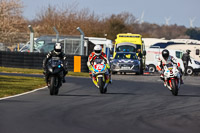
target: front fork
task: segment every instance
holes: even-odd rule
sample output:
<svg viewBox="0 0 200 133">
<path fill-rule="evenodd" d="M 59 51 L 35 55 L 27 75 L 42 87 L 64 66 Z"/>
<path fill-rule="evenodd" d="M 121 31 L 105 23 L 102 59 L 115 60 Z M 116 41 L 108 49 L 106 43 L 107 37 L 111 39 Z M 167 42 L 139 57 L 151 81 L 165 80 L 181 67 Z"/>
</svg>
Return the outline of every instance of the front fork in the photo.
<svg viewBox="0 0 200 133">
<path fill-rule="evenodd" d="M 98 87 L 99 87 L 98 84 L 99 81 L 98 80 L 99 77 L 102 77 L 103 78 L 103 82 L 105 82 L 105 87 L 107 87 L 108 82 L 109 84 L 110 77 L 109 79 L 109 74 L 105 74 L 99 75 L 92 74 L 92 80 L 94 84 Z"/>
<path fill-rule="evenodd" d="M 170 90 L 172 90 L 172 86 L 173 88 L 171 80 L 174 79 L 177 85 L 178 85 L 178 90 L 180 87 L 180 78 L 173 78 L 172 78 L 168 80 L 169 85 L 167 85 Z"/>
</svg>

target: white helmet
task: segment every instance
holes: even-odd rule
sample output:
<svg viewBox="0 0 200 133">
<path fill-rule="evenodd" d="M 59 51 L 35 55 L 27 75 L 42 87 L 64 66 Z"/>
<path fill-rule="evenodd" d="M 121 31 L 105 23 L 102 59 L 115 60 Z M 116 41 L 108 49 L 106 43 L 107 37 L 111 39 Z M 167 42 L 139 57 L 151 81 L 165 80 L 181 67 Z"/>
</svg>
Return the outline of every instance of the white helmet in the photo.
<svg viewBox="0 0 200 133">
<path fill-rule="evenodd" d="M 94 48 L 95 55 L 101 55 L 102 49 L 103 48 L 99 45 L 96 45 Z"/>
<path fill-rule="evenodd" d="M 60 43 L 56 43 L 54 47 L 54 50 L 56 54 L 60 54 L 60 53 L 62 50 L 61 44 Z"/>
</svg>

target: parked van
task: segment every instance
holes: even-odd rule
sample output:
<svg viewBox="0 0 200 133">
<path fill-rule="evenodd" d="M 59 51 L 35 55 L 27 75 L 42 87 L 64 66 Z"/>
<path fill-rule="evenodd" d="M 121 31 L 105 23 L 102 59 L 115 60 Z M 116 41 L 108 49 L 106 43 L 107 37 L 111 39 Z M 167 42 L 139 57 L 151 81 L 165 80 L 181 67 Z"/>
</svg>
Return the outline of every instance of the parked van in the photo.
<svg viewBox="0 0 200 133">
<path fill-rule="evenodd" d="M 115 57 L 117 51 L 118 52 L 123 52 L 120 50 L 123 50 L 125 52 L 136 52 L 137 54 L 137 50 L 140 49 L 141 51 L 141 53 L 143 53 L 145 49 L 145 47 L 142 41 L 142 36 L 140 34 L 124 33 L 119 33 L 121 34 L 117 34 L 117 38 L 115 40 L 114 50 L 113 57 Z M 125 44 L 126 42 L 126 46 Z M 136 49 L 135 47 L 136 45 Z"/>
<path fill-rule="evenodd" d="M 155 48 L 150 48 L 146 50 L 146 64 L 148 68 L 149 72 L 153 73 L 158 70 L 156 70 L 156 65 L 157 67 L 159 57 L 162 56 L 162 50 L 163 50 L 165 49 Z M 200 71 L 200 62 L 196 60 L 193 58 L 191 58 L 192 65 L 189 61 L 187 72 L 188 75 L 192 75 L 194 73 L 199 73 Z M 171 56 L 172 56 L 176 59 L 179 64 L 180 62 L 180 66 L 182 70 L 183 71 L 184 71 L 184 67 L 182 59 L 181 60 L 183 53 L 183 51 L 179 50 L 170 50 L 168 49 Z"/>
<path fill-rule="evenodd" d="M 116 37 L 115 42 L 113 54 L 113 58 L 115 58 L 115 55 L 119 52 L 135 52 L 138 57 L 139 52 L 138 54 L 139 49 L 138 51 L 139 48 L 141 53 L 143 55 L 144 55 L 140 60 L 141 67 L 139 68 L 141 68 L 140 73 L 143 74 L 143 69 L 144 71 L 146 67 L 145 64 L 145 56 L 146 54 L 145 47 L 142 40 L 142 36 L 140 34 L 124 33 L 119 33 L 121 34 L 117 34 L 117 39 Z"/>
</svg>

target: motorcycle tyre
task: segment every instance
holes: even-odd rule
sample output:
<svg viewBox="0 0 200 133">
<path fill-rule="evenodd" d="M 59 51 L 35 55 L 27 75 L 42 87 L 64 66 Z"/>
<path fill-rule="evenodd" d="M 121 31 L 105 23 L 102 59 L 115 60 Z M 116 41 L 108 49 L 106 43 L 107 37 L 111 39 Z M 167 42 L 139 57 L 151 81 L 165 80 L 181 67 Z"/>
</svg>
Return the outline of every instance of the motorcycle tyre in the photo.
<svg viewBox="0 0 200 133">
<path fill-rule="evenodd" d="M 50 82 L 50 88 L 49 86 L 50 91 L 50 95 L 57 95 L 59 90 L 58 87 L 58 85 L 56 85 L 56 77 L 51 77 Z"/>
<path fill-rule="evenodd" d="M 175 80 L 176 79 L 172 79 L 171 82 L 172 86 L 172 90 L 171 90 L 173 95 L 176 96 L 178 95 L 178 85 Z"/>
<path fill-rule="evenodd" d="M 107 91 L 107 86 L 104 90 L 104 93 L 108 92 Z"/>
<path fill-rule="evenodd" d="M 104 84 L 103 79 L 104 78 L 100 77 L 98 79 L 98 84 L 101 95 L 102 94 L 106 93 L 107 89 L 106 88 L 104 89 L 105 82 Z"/>
</svg>

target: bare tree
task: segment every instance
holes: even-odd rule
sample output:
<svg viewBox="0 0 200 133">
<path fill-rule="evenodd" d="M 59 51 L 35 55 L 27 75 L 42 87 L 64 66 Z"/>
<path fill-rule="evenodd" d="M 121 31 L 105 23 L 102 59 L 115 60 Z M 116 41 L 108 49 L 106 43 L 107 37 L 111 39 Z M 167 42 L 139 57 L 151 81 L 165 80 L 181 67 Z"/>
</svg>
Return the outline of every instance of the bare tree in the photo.
<svg viewBox="0 0 200 133">
<path fill-rule="evenodd" d="M 71 35 L 77 35 L 81 34 L 76 30 L 77 27 L 81 27 L 85 34 L 91 36 L 101 34 L 98 32 L 101 32 L 101 28 L 99 28 L 101 25 L 101 21 L 100 21 L 98 16 L 97 16 L 93 13 L 91 13 L 88 9 L 76 10 L 74 9 L 78 9 L 74 6 L 72 6 L 64 8 L 57 8 L 59 7 L 49 5 L 46 9 L 41 10 L 37 15 L 36 20 L 32 23 L 34 23 L 34 27 L 35 31 L 41 34 L 55 34 L 52 28 L 55 26 L 59 32 L 60 34 Z"/>
<path fill-rule="evenodd" d="M 26 33 L 27 31 L 27 24 L 25 20 L 22 16 L 22 11 L 23 7 L 21 1 L 19 0 L 0 0 L 0 42 L 2 42 L 8 45 L 13 45 L 11 44 L 17 43 L 23 41 L 25 41 L 27 37 L 26 37 L 22 34 L 19 33 Z"/>
<path fill-rule="evenodd" d="M 170 25 L 169 26 L 163 25 L 163 26 L 156 24 L 152 24 L 145 22 L 140 24 L 132 14 L 127 12 L 123 12 L 119 14 L 113 14 L 109 16 L 105 17 L 96 15 L 88 9 L 78 10 L 77 5 L 73 5 L 66 7 L 61 8 L 57 6 L 53 6 L 49 5 L 47 8 L 43 8 L 43 10 L 39 12 L 34 22 L 33 21 L 35 31 L 41 34 L 55 34 L 52 28 L 55 26 L 60 34 L 67 35 L 77 35 L 81 34 L 75 28 L 80 27 L 84 32 L 86 36 L 101 37 L 105 37 L 104 34 L 108 38 L 114 41 L 117 34 L 122 33 L 133 33 L 142 34 L 143 37 L 150 37 L 163 38 L 163 37 L 168 39 L 173 38 L 179 38 L 185 36 L 186 29 L 184 26 Z"/>
</svg>

